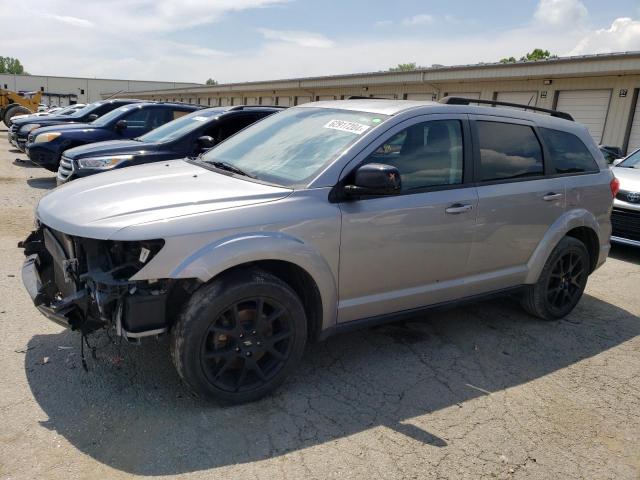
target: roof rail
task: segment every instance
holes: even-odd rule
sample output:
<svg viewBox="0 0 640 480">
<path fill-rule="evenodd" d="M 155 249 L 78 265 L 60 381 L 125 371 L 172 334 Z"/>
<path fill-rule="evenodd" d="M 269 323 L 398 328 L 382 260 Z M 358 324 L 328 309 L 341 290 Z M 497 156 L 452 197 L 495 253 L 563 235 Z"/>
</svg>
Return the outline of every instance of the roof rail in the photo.
<svg viewBox="0 0 640 480">
<path fill-rule="evenodd" d="M 373 97 L 363 96 L 353 95 L 348 97 L 347 96 L 346 100 L 361 100 L 359 99 L 374 100 L 378 99 L 381 100 L 388 100 L 390 99 L 379 97 Z"/>
<path fill-rule="evenodd" d="M 573 117 L 568 113 L 560 111 L 538 107 L 522 104 L 489 100 L 471 99 L 460 97 L 448 96 L 439 100 L 439 103 L 451 105 L 468 105 L 471 103 L 483 104 L 497 106 L 505 106 L 519 108 L 540 112 L 547 113 L 554 117 L 560 118 L 571 121 L 574 121 Z"/>
<path fill-rule="evenodd" d="M 233 106 L 227 111 L 233 111 L 242 110 L 250 108 L 269 108 L 284 109 L 288 108 L 287 106 L 267 105 L 236 105 L 238 106 Z"/>
</svg>

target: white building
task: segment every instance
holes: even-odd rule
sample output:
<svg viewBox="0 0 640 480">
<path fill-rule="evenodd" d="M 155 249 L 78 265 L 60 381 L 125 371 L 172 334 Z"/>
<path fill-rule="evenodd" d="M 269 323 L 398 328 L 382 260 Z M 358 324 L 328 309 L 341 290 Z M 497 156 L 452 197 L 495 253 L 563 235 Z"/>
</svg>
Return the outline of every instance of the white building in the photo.
<svg viewBox="0 0 640 480">
<path fill-rule="evenodd" d="M 166 82 L 86 78 L 27 75 L 0 74 L 0 88 L 16 91 L 43 91 L 43 104 L 67 105 L 71 103 L 90 103 L 119 92 L 127 92 L 127 96 L 139 90 L 185 88 L 200 85 L 195 83 Z"/>
</svg>

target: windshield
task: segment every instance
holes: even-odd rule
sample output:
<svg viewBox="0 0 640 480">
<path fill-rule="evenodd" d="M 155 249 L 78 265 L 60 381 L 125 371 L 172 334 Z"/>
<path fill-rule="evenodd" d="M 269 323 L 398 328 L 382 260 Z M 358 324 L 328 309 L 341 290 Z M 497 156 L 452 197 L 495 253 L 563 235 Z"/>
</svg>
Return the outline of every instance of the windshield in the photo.
<svg viewBox="0 0 640 480">
<path fill-rule="evenodd" d="M 138 138 L 138 140 L 145 142 L 168 142 L 184 136 L 192 132 L 204 124 L 227 110 L 227 108 L 211 108 L 213 109 L 200 110 L 178 118 L 159 127 Z"/>
<path fill-rule="evenodd" d="M 70 118 L 78 118 L 90 113 L 97 109 L 97 108 L 103 104 L 102 102 L 97 102 L 88 105 L 80 109 L 69 115 Z"/>
<path fill-rule="evenodd" d="M 270 116 L 233 136 L 207 152 L 200 160 L 211 164 L 223 162 L 260 180 L 285 186 L 303 185 L 312 179 L 328 164 L 342 153 L 366 132 L 383 122 L 388 117 L 384 115 L 344 110 L 307 107 L 290 109 Z"/>
<path fill-rule="evenodd" d="M 92 122 L 91 121 L 91 125 L 99 127 L 103 127 L 108 125 L 112 121 L 121 117 L 124 113 L 136 108 L 140 104 L 135 104 L 133 105 L 126 105 L 115 109 L 103 115 L 97 119 Z"/>
<path fill-rule="evenodd" d="M 624 161 L 619 164 L 618 163 L 618 167 L 631 168 L 640 169 L 640 149 L 639 149 L 627 157 Z"/>
</svg>

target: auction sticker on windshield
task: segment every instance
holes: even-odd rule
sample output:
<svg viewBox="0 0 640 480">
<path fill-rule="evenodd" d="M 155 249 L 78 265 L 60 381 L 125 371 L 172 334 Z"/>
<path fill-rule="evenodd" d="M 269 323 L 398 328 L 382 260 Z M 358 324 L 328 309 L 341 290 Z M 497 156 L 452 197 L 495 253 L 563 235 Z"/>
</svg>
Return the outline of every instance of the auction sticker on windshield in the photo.
<svg viewBox="0 0 640 480">
<path fill-rule="evenodd" d="M 343 131 L 360 135 L 370 128 L 369 126 L 355 122 L 346 121 L 342 120 L 332 120 L 325 124 L 323 128 L 333 129 Z"/>
</svg>

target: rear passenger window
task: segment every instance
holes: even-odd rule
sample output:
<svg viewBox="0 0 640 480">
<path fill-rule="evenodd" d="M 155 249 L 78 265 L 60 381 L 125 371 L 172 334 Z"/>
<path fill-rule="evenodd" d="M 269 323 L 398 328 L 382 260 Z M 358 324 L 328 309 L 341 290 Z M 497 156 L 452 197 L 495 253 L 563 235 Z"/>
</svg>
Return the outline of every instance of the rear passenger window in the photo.
<svg viewBox="0 0 640 480">
<path fill-rule="evenodd" d="M 487 181 L 513 179 L 544 175 L 544 170 L 542 149 L 533 129 L 529 126 L 496 122 L 478 121 L 477 126 L 480 151 L 480 176 L 482 181 Z"/>
<path fill-rule="evenodd" d="M 561 174 L 570 173 L 598 172 L 599 168 L 595 160 L 584 143 L 576 136 L 570 133 L 546 128 L 542 128 L 541 132 L 554 164 L 556 172 Z"/>
</svg>

